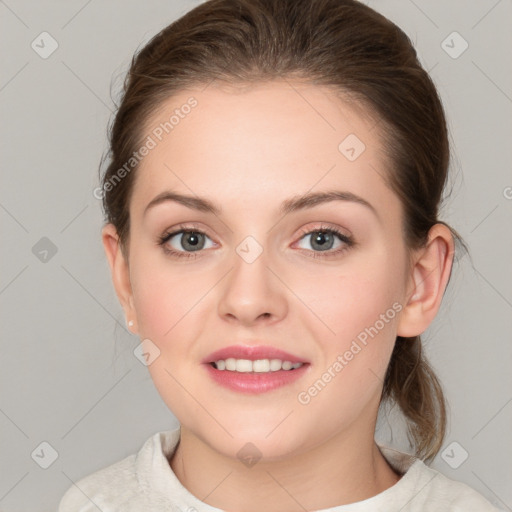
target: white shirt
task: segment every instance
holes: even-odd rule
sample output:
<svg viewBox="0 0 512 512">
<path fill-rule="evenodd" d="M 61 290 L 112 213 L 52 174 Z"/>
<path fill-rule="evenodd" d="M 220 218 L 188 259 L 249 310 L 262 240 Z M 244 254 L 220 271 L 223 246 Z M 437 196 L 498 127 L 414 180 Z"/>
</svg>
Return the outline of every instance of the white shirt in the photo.
<svg viewBox="0 0 512 512">
<path fill-rule="evenodd" d="M 69 488 L 61 500 L 58 512 L 143 512 L 221 512 L 221 510 L 206 504 L 189 492 L 179 481 L 168 462 L 178 443 L 180 436 L 180 427 L 176 429 L 156 433 L 145 442 L 140 451 L 83 478 Z M 495 512 L 499 510 L 473 489 L 465 484 L 450 479 L 425 465 L 420 459 L 378 444 L 383 455 L 392 467 L 403 476 L 396 484 L 375 496 L 359 502 L 326 509 L 317 512 L 489 512 Z"/>
</svg>

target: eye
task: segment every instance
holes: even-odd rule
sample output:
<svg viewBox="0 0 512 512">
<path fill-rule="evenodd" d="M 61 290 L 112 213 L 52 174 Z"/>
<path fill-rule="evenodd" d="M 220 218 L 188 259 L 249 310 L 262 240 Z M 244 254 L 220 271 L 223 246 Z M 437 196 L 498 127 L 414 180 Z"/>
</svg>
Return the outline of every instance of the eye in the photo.
<svg viewBox="0 0 512 512">
<path fill-rule="evenodd" d="M 298 244 L 299 248 L 305 250 L 308 255 L 314 257 L 330 257 L 338 255 L 355 245 L 355 241 L 349 236 L 343 234 L 335 228 L 322 226 L 318 228 L 302 231 Z M 164 233 L 158 240 L 158 245 L 162 246 L 165 253 L 172 257 L 180 258 L 182 257 L 195 258 L 199 256 L 201 250 L 210 248 L 216 245 L 201 229 L 179 226 L 176 230 Z"/>
<path fill-rule="evenodd" d="M 318 253 L 325 252 L 327 257 L 340 253 L 354 245 L 354 242 L 352 238 L 343 234 L 335 228 L 323 226 L 317 229 L 304 231 L 303 230 L 301 238 L 299 241 L 299 248 Z M 315 253 L 313 256 L 317 256 Z"/>
<path fill-rule="evenodd" d="M 200 230 L 183 228 L 172 232 L 165 233 L 159 240 L 159 245 L 161 245 L 166 253 L 179 257 L 195 257 L 197 254 L 190 254 L 212 247 L 214 244 L 208 236 Z M 209 240 L 210 245 L 207 244 Z"/>
</svg>

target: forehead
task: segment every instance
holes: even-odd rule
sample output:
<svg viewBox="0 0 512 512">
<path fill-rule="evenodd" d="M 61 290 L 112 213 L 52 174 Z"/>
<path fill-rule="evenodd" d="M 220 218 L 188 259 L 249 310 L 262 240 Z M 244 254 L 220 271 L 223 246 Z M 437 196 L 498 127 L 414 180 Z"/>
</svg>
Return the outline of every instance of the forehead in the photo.
<svg viewBox="0 0 512 512">
<path fill-rule="evenodd" d="M 249 199 L 259 206 L 313 190 L 343 189 L 362 196 L 376 205 L 397 200 L 384 183 L 386 160 L 375 119 L 368 110 L 347 97 L 342 99 L 327 88 L 288 81 L 274 81 L 245 87 L 211 85 L 207 87 L 180 91 L 161 104 L 156 113 L 145 123 L 144 138 L 152 147 L 143 158 L 137 172 L 134 194 L 140 203 L 147 202 L 166 189 L 213 198 L 241 201 L 247 209 Z"/>
</svg>

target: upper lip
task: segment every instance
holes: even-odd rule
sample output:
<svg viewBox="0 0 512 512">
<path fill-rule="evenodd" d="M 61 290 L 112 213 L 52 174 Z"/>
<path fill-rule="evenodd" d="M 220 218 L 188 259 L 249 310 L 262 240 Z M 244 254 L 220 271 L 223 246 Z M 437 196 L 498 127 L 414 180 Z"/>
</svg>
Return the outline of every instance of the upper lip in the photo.
<svg viewBox="0 0 512 512">
<path fill-rule="evenodd" d="M 308 362 L 298 356 L 289 353 L 271 346 L 261 345 L 254 346 L 240 345 L 232 345 L 215 351 L 208 355 L 202 362 L 205 363 L 209 363 L 230 358 L 254 360 L 263 359 L 279 359 L 283 361 L 289 361 L 293 363 L 299 362 L 305 363 Z"/>
</svg>

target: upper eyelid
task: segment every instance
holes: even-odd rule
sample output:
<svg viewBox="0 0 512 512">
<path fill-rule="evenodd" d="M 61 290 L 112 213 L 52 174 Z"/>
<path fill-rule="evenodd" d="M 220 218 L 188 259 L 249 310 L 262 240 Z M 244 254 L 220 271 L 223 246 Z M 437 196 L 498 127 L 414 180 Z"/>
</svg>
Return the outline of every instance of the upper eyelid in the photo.
<svg viewBox="0 0 512 512">
<path fill-rule="evenodd" d="M 180 224 L 174 227 L 170 228 L 163 231 L 162 237 L 179 234 L 183 232 L 198 232 L 209 236 L 209 230 L 202 227 L 194 225 L 195 224 L 187 225 Z"/>
<path fill-rule="evenodd" d="M 177 234 L 183 232 L 189 232 L 191 231 L 209 235 L 209 230 L 198 225 L 193 224 L 189 225 L 180 224 L 174 227 L 164 230 L 163 235 L 172 234 Z M 321 222 L 321 226 L 300 228 L 299 233 L 302 234 L 308 234 L 315 231 L 328 231 L 330 230 L 343 232 L 347 228 L 342 228 L 329 225 L 325 222 Z M 346 234 L 347 237 L 351 235 Z"/>
<path fill-rule="evenodd" d="M 310 234 L 311 232 L 322 231 L 336 231 L 345 236 L 349 238 L 352 236 L 349 232 L 344 234 L 344 231 L 349 231 L 345 228 L 339 227 L 340 226 L 328 225 L 330 224 L 322 221 L 320 226 L 310 227 L 301 228 L 300 234 Z"/>
</svg>

